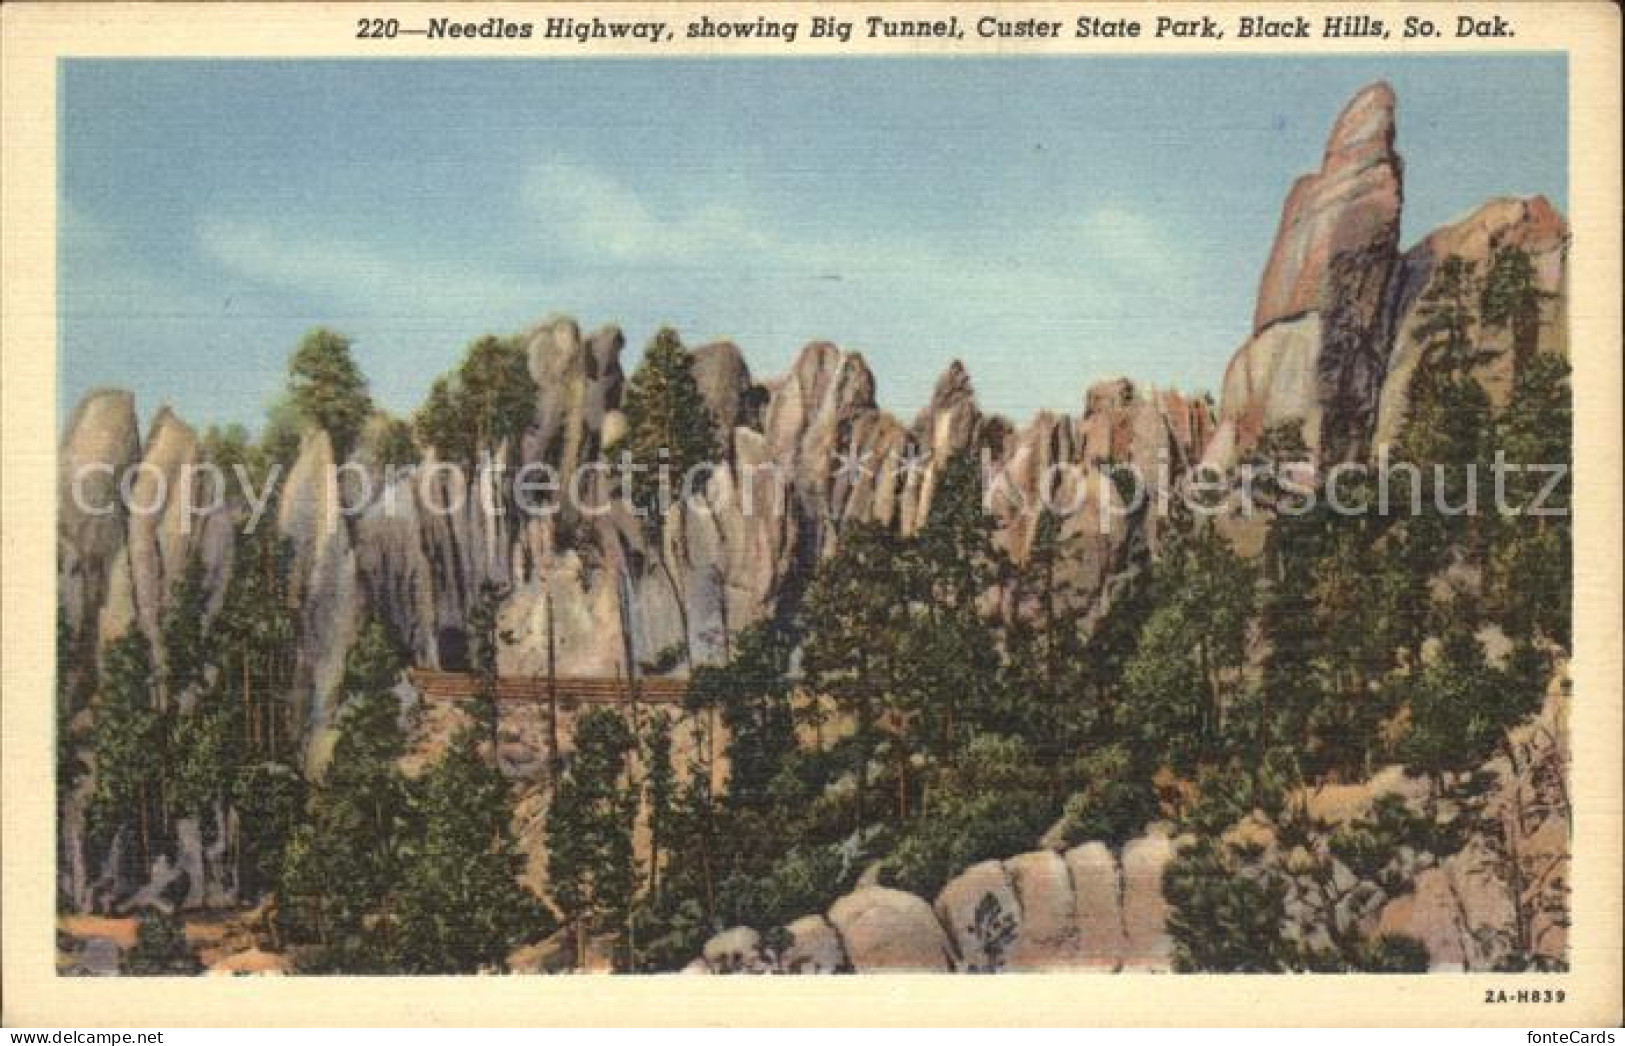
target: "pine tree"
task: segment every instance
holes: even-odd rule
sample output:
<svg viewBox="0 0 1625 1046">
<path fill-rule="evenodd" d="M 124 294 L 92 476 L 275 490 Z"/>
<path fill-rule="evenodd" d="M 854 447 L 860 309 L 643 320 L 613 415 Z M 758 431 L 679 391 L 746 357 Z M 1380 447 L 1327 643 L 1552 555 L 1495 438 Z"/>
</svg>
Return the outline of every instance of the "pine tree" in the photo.
<svg viewBox="0 0 1625 1046">
<path fill-rule="evenodd" d="M 292 548 L 267 525 L 243 533 L 236 548 L 233 570 L 215 624 L 211 643 L 219 669 L 218 684 L 223 695 L 237 703 L 245 743 L 253 760 L 277 760 L 289 739 L 283 704 L 292 681 L 298 637 L 298 617 L 293 607 L 288 578 Z"/>
<path fill-rule="evenodd" d="M 143 915 L 139 921 L 135 945 L 123 959 L 121 973 L 134 976 L 191 976 L 202 972 L 203 968 L 186 940 L 183 925 L 175 917 L 155 911 Z"/>
<path fill-rule="evenodd" d="M 577 724 L 575 757 L 555 793 L 547 818 L 548 874 L 552 898 L 576 932 L 576 966 L 584 967 L 591 933 L 624 930 L 637 880 L 631 840 L 638 799 L 626 782 L 634 740 L 623 719 L 609 708 L 596 708 L 584 715 Z"/>
<path fill-rule="evenodd" d="M 366 380 L 352 357 L 350 339 L 324 328 L 317 328 L 306 335 L 291 358 L 289 366 L 289 391 L 292 402 L 305 419 L 326 431 L 332 442 L 335 461 L 347 458 L 372 408 Z"/>
<path fill-rule="evenodd" d="M 1075 750 L 1085 737 L 1099 729 L 1102 710 L 1088 701 L 1087 689 L 1088 664 L 1080 611 L 1074 604 L 1074 587 L 1062 575 L 1075 551 L 1062 536 L 1062 519 L 1047 508 L 1040 512 L 1027 558 L 1013 574 L 1011 611 L 1003 632 L 1006 667 L 1001 732 L 1020 734 L 1038 745 L 1039 750 L 1056 757 Z"/>
<path fill-rule="evenodd" d="M 413 438 L 412 426 L 408 422 L 394 417 L 380 416 L 376 436 L 372 441 L 371 450 L 374 465 L 382 469 L 403 469 L 419 464 L 421 456 Z"/>
<path fill-rule="evenodd" d="M 895 534 L 878 523 L 853 523 L 844 530 L 834 554 L 819 565 L 803 602 L 803 669 L 814 692 L 829 696 L 853 718 L 857 782 L 854 811 L 857 830 L 866 827 L 869 766 L 876 743 L 876 727 L 880 713 L 889 710 L 904 712 L 902 681 L 910 648 L 913 623 L 908 597 L 911 584 L 905 546 Z"/>
<path fill-rule="evenodd" d="M 500 586 L 490 582 L 484 582 L 468 612 L 467 622 L 476 687 L 472 702 L 474 716 L 490 748 L 490 760 L 496 765 L 500 717 L 498 688 L 498 642 L 497 613 L 504 593 Z"/>
<path fill-rule="evenodd" d="M 793 717 L 790 702 L 789 666 L 794 644 L 785 626 L 771 622 L 743 629 L 733 641 L 734 658 L 724 666 L 700 666 L 694 674 L 689 693 L 701 703 L 718 707 L 729 738 L 727 753 L 730 774 L 727 786 L 729 803 L 758 810 L 767 802 L 770 784 L 795 746 Z"/>
<path fill-rule="evenodd" d="M 534 414 L 537 390 L 529 371 L 524 351 L 515 339 L 486 335 L 471 345 L 459 370 L 459 388 L 466 425 L 472 429 L 476 447 L 494 453 L 505 441 L 516 441 L 530 423 Z"/>
<path fill-rule="evenodd" d="M 195 552 L 189 556 L 181 578 L 176 581 L 160 627 L 164 659 L 166 723 L 171 732 L 171 760 L 166 769 L 166 803 L 169 816 L 206 818 L 223 811 L 246 754 L 241 743 L 243 723 L 240 712 L 218 682 L 212 660 L 215 647 L 207 616 L 208 599 L 201 560 Z"/>
<path fill-rule="evenodd" d="M 1175 947 L 1174 968 L 1183 972 L 1279 972 L 1289 967 L 1291 949 L 1282 932 L 1286 898 L 1286 888 L 1278 875 L 1247 876 L 1238 871 L 1223 842 L 1209 837 L 1200 837 L 1165 868 L 1162 888 L 1171 908 L 1167 926 Z"/>
<path fill-rule="evenodd" d="M 413 423 L 420 442 L 436 449 L 440 460 L 468 467 L 477 465 L 482 454 L 496 455 L 504 443 L 517 443 L 534 416 L 537 391 L 523 348 L 516 339 L 486 335 L 471 343 L 456 373 L 437 379 Z"/>
<path fill-rule="evenodd" d="M 646 770 L 644 782 L 645 803 L 647 808 L 650 842 L 649 892 L 658 904 L 662 893 L 661 871 L 669 840 L 675 836 L 678 794 L 672 752 L 672 731 L 670 718 L 662 711 L 651 716 L 646 726 L 643 743 Z"/>
<path fill-rule="evenodd" d="M 95 785 L 89 816 L 92 837 L 109 843 L 120 829 L 133 832 L 133 845 L 125 850 L 137 860 L 136 871 L 143 874 L 160 846 L 159 830 L 163 796 L 166 738 L 164 719 L 156 709 L 154 672 L 149 642 L 135 626 L 106 647 L 100 690 L 94 708 L 93 746 L 95 761 Z"/>
<path fill-rule="evenodd" d="M 467 466 L 474 464 L 477 454 L 473 431 L 465 424 L 456 387 L 451 378 L 443 376 L 435 380 L 425 402 L 415 416 L 413 424 L 418 442 L 435 449 L 441 461 Z"/>
<path fill-rule="evenodd" d="M 1508 405 L 1498 421 L 1497 438 L 1507 461 L 1521 469 L 1505 478 L 1507 504 L 1516 514 L 1500 521 L 1488 559 L 1486 579 L 1488 609 L 1513 635 L 1540 636 L 1565 648 L 1570 647 L 1573 594 L 1571 499 L 1572 429 L 1573 423 L 1568 362 L 1556 354 L 1543 354 L 1530 359 L 1517 373 Z M 1544 490 L 1555 476 L 1560 478 L 1550 491 Z"/>
<path fill-rule="evenodd" d="M 1516 376 L 1534 359 L 1538 346 L 1543 304 L 1554 296 L 1540 289 L 1532 262 L 1527 253 L 1516 246 L 1503 246 L 1496 249 L 1481 291 L 1480 310 L 1483 325 L 1490 329 L 1505 329 L 1511 332 Z"/>
<path fill-rule="evenodd" d="M 211 646 L 208 630 L 208 594 L 205 587 L 204 567 L 197 552 L 193 551 L 186 559 L 182 574 L 171 587 L 170 598 L 160 625 L 164 666 L 163 707 L 172 707 L 191 695 L 192 689 L 204 682 Z"/>
<path fill-rule="evenodd" d="M 1544 684 L 1543 660 L 1513 659 L 1505 669 L 1491 665 L 1467 615 L 1460 606 L 1452 607 L 1437 653 L 1406 689 L 1408 700 L 1408 728 L 1399 748 L 1410 770 L 1435 782 L 1435 792 L 1453 776 L 1474 770 L 1504 744 L 1507 731 L 1538 708 Z"/>
<path fill-rule="evenodd" d="M 904 633 L 912 648 L 903 678 L 901 704 L 919 720 L 921 730 L 938 760 L 950 760 L 964 730 L 977 727 L 1007 734 L 1021 731 L 1030 694 L 1017 694 L 1016 708 L 1000 707 L 998 688 L 1001 660 L 994 634 L 980 604 L 990 590 L 1008 580 L 1011 568 L 1006 554 L 994 543 L 995 519 L 984 509 L 977 461 L 966 450 L 947 459 L 934 487 L 928 515 L 916 538 L 917 553 L 911 560 L 919 578 L 892 597 L 919 600 L 918 623 Z M 907 767 L 899 746 L 899 773 Z"/>
<path fill-rule="evenodd" d="M 422 780 L 416 806 L 423 827 L 404 863 L 398 903 L 398 951 L 401 968 L 410 974 L 449 974 L 505 969 L 506 955 L 525 940 L 544 936 L 550 928 L 539 901 L 518 882 L 525 861 L 512 836 L 509 788 L 501 774 L 480 757 L 476 738 L 465 730 Z"/>
<path fill-rule="evenodd" d="M 665 468 L 673 496 L 681 492 L 679 485 L 693 467 L 716 461 L 714 423 L 692 372 L 692 358 L 673 329 L 663 327 L 650 342 L 628 384 L 622 407 L 628 421 L 625 438 L 606 452 L 606 458 L 618 459 L 624 451 L 640 469 L 632 474 L 631 498 L 635 507 L 655 526 L 660 525 L 661 493 L 660 472 Z"/>
<path fill-rule="evenodd" d="M 295 935 L 315 940 L 325 948 L 327 962 L 349 972 L 384 972 L 396 964 L 395 919 L 389 900 L 405 874 L 404 844 L 416 832 L 407 783 L 397 764 L 405 745 L 394 688 L 402 660 L 377 620 L 366 623 L 347 656 L 343 681 L 344 700 L 337 713 L 337 738 L 325 779 L 310 797 L 309 819 L 283 845 L 279 891 L 293 918 Z"/>
<path fill-rule="evenodd" d="M 240 825 L 236 849 L 238 898 L 249 903 L 274 887 L 283 866 L 287 845 L 304 818 L 308 794 L 306 782 L 293 767 L 280 763 L 263 762 L 241 767 L 233 783 L 229 800 Z"/>
</svg>

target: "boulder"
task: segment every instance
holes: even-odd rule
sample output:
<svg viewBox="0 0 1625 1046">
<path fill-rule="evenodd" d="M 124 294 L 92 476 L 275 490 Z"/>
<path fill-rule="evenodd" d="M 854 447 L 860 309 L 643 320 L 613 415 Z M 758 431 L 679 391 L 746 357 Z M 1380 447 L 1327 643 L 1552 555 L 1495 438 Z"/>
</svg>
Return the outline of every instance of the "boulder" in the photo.
<svg viewBox="0 0 1625 1046">
<path fill-rule="evenodd" d="M 739 926 L 718 933 L 708 940 L 702 950 L 702 956 L 711 972 L 720 974 L 761 973 L 769 972 L 770 967 L 762 951 L 760 934 L 752 928 Z"/>
<path fill-rule="evenodd" d="M 778 964 L 782 972 L 794 974 L 834 974 L 849 969 L 846 953 L 839 935 L 832 924 L 822 915 L 808 915 L 795 920 L 786 927 L 791 942 L 779 957 Z"/>
<path fill-rule="evenodd" d="M 1090 842 L 1068 851 L 1064 856 L 1075 895 L 1075 917 L 1078 939 L 1078 964 L 1086 968 L 1114 970 L 1122 965 L 1127 947 L 1121 903 L 1123 892 L 1117 861 L 1104 843 Z"/>
<path fill-rule="evenodd" d="M 1175 850 L 1173 840 L 1166 834 L 1155 829 L 1125 845 L 1122 855 L 1122 905 L 1125 945 L 1123 965 L 1126 970 L 1142 972 L 1165 972 L 1171 968 L 1173 945 L 1166 926 L 1168 907 L 1162 893 L 1162 875 Z"/>
<path fill-rule="evenodd" d="M 1006 966 L 1010 970 L 1039 971 L 1074 968 L 1081 958 L 1077 918 L 1077 902 L 1068 865 L 1062 855 L 1049 851 L 1039 851 L 1016 856 L 1005 861 L 1004 868 L 1014 889 L 1021 914 L 1021 933 L 1008 955 Z"/>
<path fill-rule="evenodd" d="M 865 886 L 837 900 L 828 913 L 828 919 L 844 943 L 848 959 L 856 972 L 945 972 L 953 969 L 952 945 L 926 902 L 915 895 L 886 887 Z"/>
<path fill-rule="evenodd" d="M 936 916 L 948 930 L 963 969 L 988 972 L 1005 969 L 1012 948 L 1022 932 L 1022 909 L 1009 876 L 999 861 L 984 861 L 967 869 L 944 885 L 935 902 Z"/>
</svg>

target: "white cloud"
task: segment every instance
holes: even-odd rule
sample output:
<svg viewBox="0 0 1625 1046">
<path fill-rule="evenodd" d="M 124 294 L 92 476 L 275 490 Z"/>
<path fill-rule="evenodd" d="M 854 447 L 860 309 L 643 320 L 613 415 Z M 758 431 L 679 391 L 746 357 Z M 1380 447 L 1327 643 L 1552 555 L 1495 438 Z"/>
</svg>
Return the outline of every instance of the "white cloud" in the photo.
<svg viewBox="0 0 1625 1046">
<path fill-rule="evenodd" d="M 506 274 L 477 272 L 471 266 L 422 256 L 416 251 L 397 251 L 370 244 L 278 226 L 259 220 L 212 216 L 198 222 L 198 243 L 207 256 L 235 275 L 325 301 L 337 301 L 360 313 L 407 313 L 429 315 L 466 311 L 470 306 L 542 296 L 547 291 Z"/>
<path fill-rule="evenodd" d="M 776 250 L 778 246 L 762 218 L 739 206 L 709 201 L 689 207 L 675 205 L 659 210 L 618 179 L 584 166 L 562 162 L 547 162 L 534 167 L 523 181 L 523 203 L 540 224 L 543 236 L 583 259 L 668 264 Z"/>
<path fill-rule="evenodd" d="M 981 304 L 1006 309 L 1026 298 L 1087 298 L 1092 283 L 1084 278 L 1089 259 L 1074 223 L 1064 240 L 1057 240 L 1058 227 L 1021 218 L 1010 222 L 991 243 L 988 230 L 950 221 L 931 227 L 928 234 L 900 235 L 875 227 L 806 220 L 796 213 L 760 204 L 734 185 L 729 199 L 704 199 L 706 192 L 682 185 L 673 186 L 666 199 L 697 202 L 656 204 L 618 177 L 581 164 L 552 160 L 535 165 L 522 181 L 524 207 L 537 222 L 540 241 L 568 255 L 574 264 L 731 269 L 758 281 L 770 273 L 792 283 L 839 281 L 855 291 L 865 286 L 901 307 L 900 298 L 927 297 L 933 310 L 971 311 Z"/>
<path fill-rule="evenodd" d="M 1082 219 L 1083 249 L 1096 259 L 1135 281 L 1168 282 L 1182 280 L 1191 273 L 1186 256 L 1171 244 L 1156 223 L 1141 213 L 1113 205 L 1104 205 L 1088 211 Z"/>
</svg>

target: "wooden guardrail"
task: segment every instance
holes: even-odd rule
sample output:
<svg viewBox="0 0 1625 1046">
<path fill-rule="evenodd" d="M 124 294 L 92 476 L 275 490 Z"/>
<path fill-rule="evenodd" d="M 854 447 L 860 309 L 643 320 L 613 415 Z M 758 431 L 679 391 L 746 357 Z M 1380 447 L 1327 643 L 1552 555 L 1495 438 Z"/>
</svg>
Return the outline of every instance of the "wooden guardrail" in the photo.
<svg viewBox="0 0 1625 1046">
<path fill-rule="evenodd" d="M 623 679 L 567 676 L 558 676 L 553 684 L 561 701 L 594 704 L 627 704 L 633 699 L 632 690 Z M 478 678 L 473 674 L 414 668 L 408 671 L 408 678 L 426 699 L 443 701 L 473 698 L 478 691 Z M 496 695 L 499 702 L 547 702 L 550 698 L 550 683 L 545 677 L 499 677 L 496 682 Z M 643 678 L 636 681 L 637 699 L 640 703 L 661 704 L 680 704 L 687 691 L 687 681 L 664 678 Z"/>
</svg>

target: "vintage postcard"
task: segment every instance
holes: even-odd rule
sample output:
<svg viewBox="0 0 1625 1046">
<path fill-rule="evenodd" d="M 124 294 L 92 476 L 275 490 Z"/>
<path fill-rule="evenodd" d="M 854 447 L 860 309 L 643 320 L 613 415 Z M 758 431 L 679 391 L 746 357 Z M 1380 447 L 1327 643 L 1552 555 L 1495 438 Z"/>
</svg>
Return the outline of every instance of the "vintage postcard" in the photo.
<svg viewBox="0 0 1625 1046">
<path fill-rule="evenodd" d="M 1621 1018 L 1620 13 L 1613 4 L 693 4 L 8 5 L 4 25 L 4 1014 L 7 1024 L 1045 1023 L 1599 1025 Z"/>
</svg>

